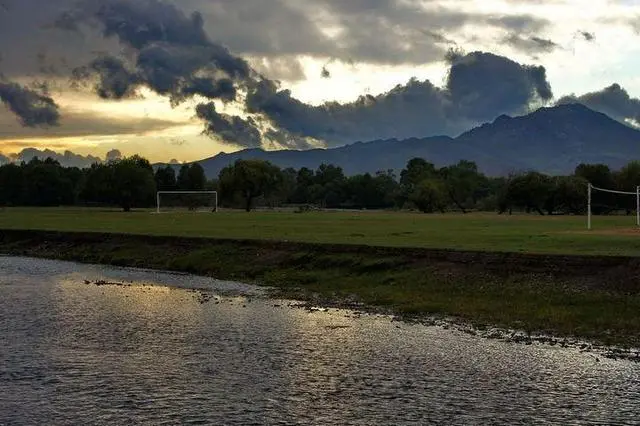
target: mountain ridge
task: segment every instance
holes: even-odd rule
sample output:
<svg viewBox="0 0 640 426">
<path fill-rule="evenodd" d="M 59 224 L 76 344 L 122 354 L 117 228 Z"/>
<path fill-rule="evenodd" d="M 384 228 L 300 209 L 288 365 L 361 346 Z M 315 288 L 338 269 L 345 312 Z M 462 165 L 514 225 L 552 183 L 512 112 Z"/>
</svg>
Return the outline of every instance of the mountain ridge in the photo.
<svg viewBox="0 0 640 426">
<path fill-rule="evenodd" d="M 475 161 L 483 172 L 489 175 L 503 175 L 514 172 L 534 169 L 549 174 L 570 174 L 578 164 L 583 162 L 607 164 L 613 168 L 619 168 L 636 158 L 640 158 L 640 131 L 580 104 L 564 104 L 551 107 L 544 107 L 526 115 L 514 117 L 501 115 L 492 122 L 483 124 L 455 137 L 435 136 L 420 138 L 375 140 L 367 142 L 359 142 L 331 149 L 292 150 L 267 151 L 257 148 L 244 150 L 232 153 L 221 153 L 199 161 L 209 178 L 217 177 L 220 170 L 238 159 L 259 159 L 269 161 L 283 168 L 292 167 L 297 169 L 304 167 L 315 169 L 322 163 L 330 163 L 342 167 L 347 175 L 393 169 L 398 173 L 412 157 L 421 157 L 440 167 L 464 160 Z"/>
</svg>

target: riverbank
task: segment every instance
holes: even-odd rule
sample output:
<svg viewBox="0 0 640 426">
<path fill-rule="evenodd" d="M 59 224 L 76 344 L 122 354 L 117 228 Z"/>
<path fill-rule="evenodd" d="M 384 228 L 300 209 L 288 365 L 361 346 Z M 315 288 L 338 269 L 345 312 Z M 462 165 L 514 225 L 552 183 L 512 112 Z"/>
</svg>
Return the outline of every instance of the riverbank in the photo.
<svg viewBox="0 0 640 426">
<path fill-rule="evenodd" d="M 613 256 L 575 256 L 502 253 L 262 241 L 40 231 L 2 230 L 0 234 L 1 253 L 6 254 L 177 271 L 270 286 L 277 289 L 279 297 L 294 298 L 332 305 L 362 304 L 407 317 L 453 316 L 482 328 L 495 326 L 563 337 L 573 336 L 604 344 L 640 347 L 640 258 Z"/>
</svg>

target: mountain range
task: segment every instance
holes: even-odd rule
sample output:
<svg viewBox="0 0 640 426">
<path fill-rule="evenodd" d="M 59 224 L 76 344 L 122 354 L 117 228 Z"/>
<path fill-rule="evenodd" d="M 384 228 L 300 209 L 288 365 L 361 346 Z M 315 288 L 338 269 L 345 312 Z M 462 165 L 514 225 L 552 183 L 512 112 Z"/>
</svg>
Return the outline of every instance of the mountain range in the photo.
<svg viewBox="0 0 640 426">
<path fill-rule="evenodd" d="M 525 116 L 513 117 L 502 115 L 492 122 L 473 129 L 455 138 L 440 136 L 399 140 L 395 139 L 356 143 L 337 148 L 329 149 L 267 151 L 260 149 L 249 149 L 227 154 L 221 153 L 213 157 L 198 161 L 203 167 L 208 177 L 217 177 L 221 169 L 239 159 L 259 159 L 268 161 L 283 168 L 292 167 L 297 169 L 304 167 L 315 169 L 323 163 L 341 166 L 347 175 L 393 169 L 398 173 L 411 158 L 420 157 L 440 167 L 455 163 L 462 159 L 474 161 L 485 174 L 495 176 L 532 169 L 550 174 L 570 174 L 579 163 L 604 163 L 615 169 L 623 166 L 634 159 L 640 159 L 640 131 L 579 104 L 566 104 L 540 109 Z"/>
</svg>

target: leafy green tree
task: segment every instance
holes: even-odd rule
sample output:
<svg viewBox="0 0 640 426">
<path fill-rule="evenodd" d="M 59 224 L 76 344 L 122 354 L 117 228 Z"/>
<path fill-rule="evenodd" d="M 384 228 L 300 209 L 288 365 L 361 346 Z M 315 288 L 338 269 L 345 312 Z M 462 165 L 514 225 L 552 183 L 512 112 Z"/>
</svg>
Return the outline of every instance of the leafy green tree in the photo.
<svg viewBox="0 0 640 426">
<path fill-rule="evenodd" d="M 90 168 L 85 171 L 84 184 L 80 197 L 84 201 L 91 204 L 115 204 L 113 167 L 108 164 L 93 164 Z"/>
<path fill-rule="evenodd" d="M 305 167 L 303 167 L 297 171 L 295 179 L 295 188 L 293 193 L 291 196 L 291 202 L 295 204 L 310 204 L 315 202 L 314 196 L 312 197 L 310 188 L 315 184 L 315 172 Z"/>
<path fill-rule="evenodd" d="M 451 202 L 464 213 L 474 206 L 480 190 L 484 185 L 486 188 L 486 178 L 479 173 L 476 163 L 463 160 L 457 164 L 452 166 L 442 168 L 439 172 L 443 179 L 447 194 Z"/>
<path fill-rule="evenodd" d="M 510 180 L 505 195 L 505 203 L 508 208 L 517 207 L 522 208 L 528 212 L 533 211 L 537 212 L 541 215 L 544 215 L 544 208 L 553 189 L 553 185 L 551 179 L 546 175 L 536 172 L 530 172 L 515 177 Z"/>
<path fill-rule="evenodd" d="M 345 199 L 346 179 L 342 168 L 333 165 L 321 164 L 316 172 L 314 180 L 315 184 L 311 192 L 315 197 L 315 201 L 324 207 L 339 207 Z"/>
<path fill-rule="evenodd" d="M 205 190 L 206 183 L 207 181 L 204 169 L 199 163 L 192 163 L 188 170 L 188 174 L 189 190 L 200 191 Z"/>
<path fill-rule="evenodd" d="M 206 185 L 206 176 L 204 170 L 200 164 L 196 163 L 189 164 L 185 164 L 180 168 L 177 179 L 177 186 L 179 190 L 190 191 L 203 191 Z"/>
<path fill-rule="evenodd" d="M 368 174 L 351 176 L 347 180 L 346 185 L 348 196 L 348 203 L 350 207 L 373 209 L 389 208 L 395 204 L 395 198 L 397 194 L 398 183 L 394 180 L 393 172 L 379 172 L 374 176 Z"/>
<path fill-rule="evenodd" d="M 431 213 L 438 211 L 444 212 L 446 204 L 446 190 L 441 180 L 430 178 L 432 179 L 425 179 L 414 186 L 413 190 L 409 195 L 409 200 L 422 212 L 427 213 Z"/>
<path fill-rule="evenodd" d="M 138 156 L 135 156 L 114 161 L 107 166 L 113 169 L 113 188 L 114 200 L 126 213 L 134 207 L 147 207 L 153 204 L 156 191 L 156 186 L 152 167 L 147 160 Z"/>
<path fill-rule="evenodd" d="M 602 164 L 580 164 L 576 169 L 574 175 L 597 187 L 607 189 L 612 189 L 616 188 L 616 183 L 614 175 L 609 166 Z M 618 201 L 615 195 L 598 191 L 594 191 L 592 195 L 592 210 L 594 214 L 605 214 L 615 209 Z"/>
<path fill-rule="evenodd" d="M 25 194 L 24 187 L 25 189 L 23 168 L 15 164 L 10 163 L 0 167 L 0 206 L 15 206 L 23 204 L 23 197 L 28 198 L 28 194 Z"/>
<path fill-rule="evenodd" d="M 640 161 L 632 161 L 621 169 L 615 176 L 617 183 L 617 189 L 622 191 L 635 193 L 640 183 Z M 619 197 L 616 197 L 616 204 L 624 208 L 628 215 L 637 208 L 636 203 L 636 198 L 631 196 L 623 196 Z"/>
<path fill-rule="evenodd" d="M 409 160 L 406 167 L 402 171 L 400 175 L 401 197 L 401 204 L 409 200 L 418 184 L 428 179 L 439 179 L 438 172 L 433 164 L 421 158 L 414 158 Z"/>
<path fill-rule="evenodd" d="M 269 193 L 269 194 L 266 198 L 267 204 L 272 207 L 278 206 L 288 202 L 292 199 L 296 190 L 296 185 L 297 171 L 292 168 L 287 168 L 282 171 L 282 177 L 277 189 Z"/>
<path fill-rule="evenodd" d="M 553 178 L 553 188 L 547 203 L 546 209 L 550 215 L 556 211 L 565 214 L 580 214 L 584 213 L 586 209 L 587 193 L 587 182 L 581 178 L 573 176 L 561 176 Z"/>
<path fill-rule="evenodd" d="M 169 191 L 176 190 L 177 186 L 177 182 L 175 170 L 172 166 L 168 165 L 167 166 L 158 168 L 155 173 L 155 180 L 158 191 Z"/>
<path fill-rule="evenodd" d="M 57 206 L 65 204 L 72 204 L 74 200 L 74 189 L 64 170 L 57 161 L 49 158 L 42 161 L 37 158 L 34 158 L 23 166 L 24 182 L 23 191 L 27 197 L 23 199 L 24 204 L 39 206 Z"/>
<path fill-rule="evenodd" d="M 225 167 L 220 173 L 219 178 L 220 189 L 224 197 L 228 199 L 235 194 L 239 194 L 243 199 L 246 212 L 252 211 L 254 200 L 259 197 L 268 197 L 279 189 L 282 182 L 282 173 L 280 169 L 268 162 L 260 160 L 237 160 L 233 165 Z"/>
</svg>

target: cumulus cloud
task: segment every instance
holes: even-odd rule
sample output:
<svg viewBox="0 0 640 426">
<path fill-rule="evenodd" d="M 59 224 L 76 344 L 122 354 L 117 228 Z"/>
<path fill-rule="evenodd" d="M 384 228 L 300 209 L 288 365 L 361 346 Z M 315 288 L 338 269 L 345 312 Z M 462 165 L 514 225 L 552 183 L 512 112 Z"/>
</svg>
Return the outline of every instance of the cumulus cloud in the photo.
<svg viewBox="0 0 640 426">
<path fill-rule="evenodd" d="M 278 84 L 264 79 L 251 91 L 247 99 L 247 108 L 250 113 L 266 115 L 276 126 L 295 135 L 320 139 L 333 146 L 358 140 L 367 140 L 379 138 L 400 138 L 441 134 L 453 135 L 468 129 L 470 125 L 492 119 L 501 114 L 514 114 L 526 112 L 531 105 L 537 102 L 546 102 L 553 97 L 544 67 L 522 65 L 503 57 L 486 53 L 476 52 L 465 55 L 453 52 L 449 55 L 450 69 L 445 87 L 439 88 L 428 81 L 413 80 L 377 96 L 362 96 L 355 102 L 346 104 L 330 103 L 318 106 L 310 106 L 294 98 L 289 90 L 279 90 Z"/>
<path fill-rule="evenodd" d="M 449 56 L 451 67 L 447 78 L 446 89 L 453 103 L 461 116 L 480 122 L 491 120 L 500 114 L 515 114 L 525 112 L 532 103 L 549 101 L 553 96 L 551 88 L 546 76 L 545 67 L 537 66 L 523 65 L 504 57 L 482 52 L 474 52 L 466 55 L 454 54 Z"/>
<path fill-rule="evenodd" d="M 10 158 L 6 156 L 1 153 L 0 154 L 0 166 L 7 164 L 11 162 L 11 160 Z"/>
<path fill-rule="evenodd" d="M 132 95 L 137 87 L 143 85 L 162 95 L 169 96 L 175 103 L 198 94 L 209 99 L 235 100 L 236 88 L 234 83 L 244 85 L 250 78 L 251 69 L 245 60 L 233 55 L 224 47 L 209 40 L 204 30 L 202 14 L 195 12 L 189 16 L 172 4 L 158 0 L 110 0 L 104 1 L 86 0 L 81 2 L 79 8 L 64 15 L 64 28 L 77 28 L 84 24 L 100 28 L 104 37 L 117 39 L 121 45 L 131 50 L 135 56 L 129 66 L 122 60 L 108 55 L 96 59 L 86 66 L 75 69 L 76 79 L 86 79 L 93 75 L 97 78 L 96 90 L 102 98 L 119 99 Z"/>
<path fill-rule="evenodd" d="M 451 8 L 437 2 L 426 2 L 387 0 L 316 0 L 312 2 L 298 2 L 275 0 L 250 1 L 200 0 L 184 1 L 180 2 L 188 9 L 200 10 L 206 18 L 205 27 L 210 35 L 240 54 L 266 58 L 303 55 L 321 58 L 335 58 L 344 62 L 351 60 L 376 64 L 422 64 L 440 60 L 443 54 L 453 41 L 453 36 L 444 37 L 460 30 L 467 25 L 478 25 L 502 30 L 532 33 L 540 31 L 550 24 L 547 20 L 529 15 L 519 14 L 489 15 L 470 11 L 463 8 Z M 324 30 L 328 27 L 336 30 L 329 34 Z M 280 78 L 268 73 L 269 78 Z"/>
<path fill-rule="evenodd" d="M 120 150 L 116 149 L 114 149 L 107 152 L 105 158 L 106 161 L 113 161 L 118 160 L 122 158 L 122 154 Z"/>
<path fill-rule="evenodd" d="M 60 115 L 58 106 L 52 98 L 48 95 L 15 83 L 0 81 L 0 99 L 8 109 L 16 115 L 22 125 L 26 127 L 40 127 L 57 126 L 59 123 Z"/>
<path fill-rule="evenodd" d="M 83 0 L 57 18 L 57 27 L 88 37 L 97 31 L 102 39 L 116 41 L 121 51 L 112 48 L 74 69 L 75 81 L 92 85 L 100 98 L 116 100 L 136 96 L 142 86 L 169 98 L 174 105 L 195 96 L 209 99 L 196 108 L 196 116 L 204 122 L 205 132 L 228 143 L 245 147 L 269 146 L 306 147 L 319 140 L 333 146 L 360 140 L 442 134 L 453 135 L 502 114 L 518 114 L 553 98 L 544 68 L 520 64 L 505 57 L 480 52 L 448 54 L 450 68 L 444 87 L 415 79 L 376 96 L 363 96 L 354 102 L 342 104 L 334 102 L 316 106 L 306 104 L 251 67 L 247 61 L 212 39 L 225 41 L 237 52 L 251 56 L 253 64 L 285 68 L 287 61 L 300 65 L 298 55 L 389 64 L 424 63 L 442 59 L 445 52 L 456 41 L 446 32 L 469 24 L 495 27 L 509 35 L 507 41 L 517 48 L 531 53 L 553 50 L 556 42 L 535 35 L 549 25 L 548 21 L 527 15 L 487 15 L 397 0 L 318 0 L 312 8 L 281 1 L 250 2 L 213 0 L 186 0 L 179 5 L 161 0 Z M 219 102 L 234 103 L 245 110 L 237 116 L 223 113 Z M 330 77 L 329 69 L 325 66 L 321 76 Z M 336 30 L 327 35 L 325 25 Z M 372 28 L 376 28 L 377 36 L 372 36 Z"/>
<path fill-rule="evenodd" d="M 35 158 L 43 159 L 50 158 L 57 161 L 62 165 L 66 167 L 74 167 L 85 168 L 90 166 L 95 163 L 100 163 L 103 161 L 98 157 L 89 155 L 85 156 L 68 151 L 69 150 L 60 153 L 47 149 L 42 150 L 35 148 L 26 148 L 16 154 L 10 154 L 9 157 L 0 155 L 0 156 L 5 158 L 7 162 L 28 162 Z"/>
<path fill-rule="evenodd" d="M 599 91 L 588 93 L 580 96 L 572 95 L 561 98 L 558 102 L 559 104 L 574 103 L 580 103 L 590 108 L 608 115 L 613 118 L 623 122 L 631 120 L 637 125 L 640 121 L 640 99 L 632 98 L 627 91 L 618 84 L 614 84 Z"/>
</svg>

